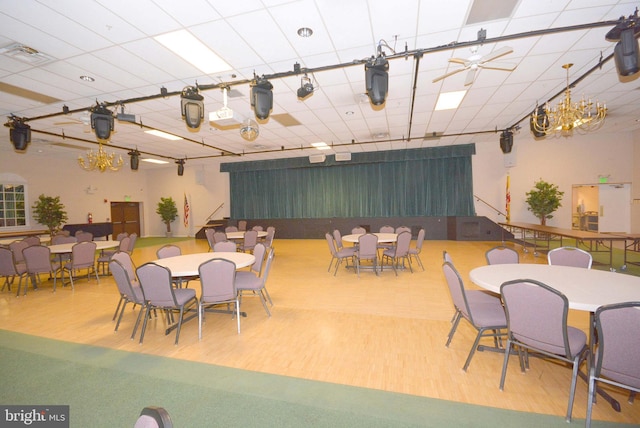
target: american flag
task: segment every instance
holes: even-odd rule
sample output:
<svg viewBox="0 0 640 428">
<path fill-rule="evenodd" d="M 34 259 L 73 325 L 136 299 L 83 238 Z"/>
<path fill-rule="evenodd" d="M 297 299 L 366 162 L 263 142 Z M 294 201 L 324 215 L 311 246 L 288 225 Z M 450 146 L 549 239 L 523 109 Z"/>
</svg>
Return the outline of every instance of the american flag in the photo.
<svg viewBox="0 0 640 428">
<path fill-rule="evenodd" d="M 187 198 L 185 192 L 184 197 L 184 204 L 183 211 L 184 209 L 183 222 L 185 227 L 188 227 L 189 221 L 189 210 L 190 210 Z"/>
</svg>

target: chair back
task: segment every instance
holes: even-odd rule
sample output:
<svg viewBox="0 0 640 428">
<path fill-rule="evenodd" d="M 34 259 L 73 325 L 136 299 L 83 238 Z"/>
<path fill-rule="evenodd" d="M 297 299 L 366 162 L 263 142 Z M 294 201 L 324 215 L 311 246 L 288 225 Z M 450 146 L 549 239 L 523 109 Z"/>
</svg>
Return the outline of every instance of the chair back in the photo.
<svg viewBox="0 0 640 428">
<path fill-rule="evenodd" d="M 79 242 L 85 242 L 92 241 L 93 239 L 93 235 L 91 232 L 79 231 L 75 234 L 78 243 Z"/>
<path fill-rule="evenodd" d="M 236 269 L 235 263 L 229 260 L 225 259 L 214 258 L 203 263 L 198 268 L 201 285 L 201 292 L 200 301 L 204 303 L 225 302 L 235 300 L 238 294 L 235 283 Z"/>
<path fill-rule="evenodd" d="M 212 250 L 215 243 L 214 237 L 215 231 L 215 229 L 211 228 L 206 228 L 205 231 L 205 235 L 210 248 Z"/>
<path fill-rule="evenodd" d="M 360 259 L 372 259 L 377 258 L 377 248 L 378 238 L 375 234 L 368 233 L 360 236 L 358 240 L 358 248 L 357 252 Z"/>
<path fill-rule="evenodd" d="M 123 238 L 128 236 L 128 233 L 126 232 L 122 232 L 118 234 L 116 238 L 117 241 L 121 241 Z"/>
<path fill-rule="evenodd" d="M 138 236 L 136 233 L 133 233 L 129 235 L 130 240 L 128 252 L 131 254 L 133 252 Z"/>
<path fill-rule="evenodd" d="M 231 241 L 228 241 L 224 240 L 226 241 L 217 242 L 214 244 L 213 251 L 216 252 L 235 252 L 237 251 L 237 247 L 235 242 Z"/>
<path fill-rule="evenodd" d="M 265 267 L 263 273 L 261 277 L 262 283 L 262 285 L 263 289 L 266 285 L 267 280 L 270 272 L 275 253 L 273 248 L 271 248 L 267 250 L 266 262 Z"/>
<path fill-rule="evenodd" d="M 411 228 L 407 226 L 400 226 L 396 228 L 395 233 L 398 234 L 402 233 L 403 232 L 407 232 L 411 233 Z"/>
<path fill-rule="evenodd" d="M 592 265 L 592 257 L 590 253 L 581 249 L 573 247 L 559 247 L 548 252 L 548 263 L 551 265 L 555 265 L 579 267 L 590 269 Z"/>
<path fill-rule="evenodd" d="M 22 250 L 27 269 L 27 272 L 31 274 L 52 272 L 53 268 L 51 261 L 51 253 L 49 248 L 45 246 L 28 246 Z"/>
<path fill-rule="evenodd" d="M 424 228 L 421 228 L 418 233 L 416 241 L 416 247 L 415 247 L 418 253 L 420 252 L 424 242 L 425 236 L 426 233 Z"/>
<path fill-rule="evenodd" d="M 118 251 L 111 256 L 110 261 L 117 261 L 120 265 L 124 267 L 128 275 L 129 280 L 133 282 L 138 282 L 136 275 L 136 269 L 132 259 L 129 253 L 125 251 Z"/>
<path fill-rule="evenodd" d="M 225 228 L 225 232 L 237 232 L 238 230 L 239 229 L 235 226 L 228 226 L 226 227 Z"/>
<path fill-rule="evenodd" d="M 385 225 L 385 226 L 380 227 L 379 232 L 382 233 L 395 233 L 395 229 L 394 227 L 389 225 Z"/>
<path fill-rule="evenodd" d="M 181 255 L 181 251 L 180 247 L 177 246 L 172 244 L 167 244 L 157 250 L 156 254 L 158 258 L 159 259 L 177 256 Z"/>
<path fill-rule="evenodd" d="M 451 264 L 453 267 L 453 262 L 452 258 L 449 253 L 445 250 L 443 250 L 443 262 L 447 262 Z"/>
<path fill-rule="evenodd" d="M 505 308 L 509 332 L 518 341 L 544 351 L 573 359 L 567 333 L 568 300 L 564 294 L 540 282 L 528 279 L 520 279 L 506 282 L 501 287 L 501 293 Z"/>
<path fill-rule="evenodd" d="M 443 271 L 454 306 L 461 314 L 473 324 L 473 320 L 471 312 L 468 305 L 463 281 L 458 272 L 451 262 L 446 261 L 442 266 Z"/>
<path fill-rule="evenodd" d="M 144 295 L 142 295 L 142 299 L 134 292 L 133 283 L 126 267 L 122 265 L 119 261 L 112 258 L 109 264 L 109 268 L 115 281 L 121 295 L 126 296 L 129 300 L 138 304 L 144 304 Z"/>
<path fill-rule="evenodd" d="M 12 276 L 17 274 L 13 254 L 11 250 L 7 248 L 0 247 L 0 276 Z"/>
<path fill-rule="evenodd" d="M 146 300 L 154 306 L 163 307 L 174 307 L 178 305 L 172 285 L 171 273 L 168 268 L 149 262 L 137 268 L 136 273 L 144 294 Z"/>
<path fill-rule="evenodd" d="M 489 265 L 496 264 L 515 264 L 519 263 L 519 255 L 517 251 L 511 248 L 504 246 L 498 246 L 488 250 L 485 254 L 486 260 Z"/>
<path fill-rule="evenodd" d="M 336 249 L 339 250 L 343 248 L 343 244 L 342 240 L 341 233 L 338 229 L 334 229 L 333 233 L 333 237 L 335 242 Z"/>
<path fill-rule="evenodd" d="M 221 231 L 215 231 L 213 235 L 214 244 L 220 242 L 226 241 L 227 240 L 226 233 Z"/>
<path fill-rule="evenodd" d="M 257 225 L 255 226 L 253 226 L 251 230 L 256 231 L 264 231 L 263 226 Z"/>
<path fill-rule="evenodd" d="M 250 230 L 244 232 L 244 237 L 242 245 L 242 248 L 246 250 L 251 249 L 253 249 L 257 243 L 258 230 Z"/>
<path fill-rule="evenodd" d="M 39 237 L 37 236 L 31 236 L 24 238 L 24 240 L 28 245 L 29 246 L 37 245 L 41 245 L 41 241 Z"/>
<path fill-rule="evenodd" d="M 355 227 L 351 229 L 351 234 L 363 234 L 367 233 L 365 228 L 361 227 Z"/>
<path fill-rule="evenodd" d="M 260 276 L 262 269 L 262 267 L 266 250 L 266 245 L 259 243 L 254 246 L 253 254 L 255 258 L 255 261 L 250 270 L 258 276 Z"/>
<path fill-rule="evenodd" d="M 96 248 L 97 244 L 92 241 L 85 241 L 83 242 L 78 242 L 72 246 L 72 251 L 71 266 L 74 268 L 82 268 L 94 266 L 95 262 Z"/>
<path fill-rule="evenodd" d="M 268 249 L 269 248 L 273 246 L 273 241 L 275 234 L 275 227 L 271 226 L 270 226 L 268 227 L 267 228 L 267 234 L 265 238 L 265 245 Z"/>
<path fill-rule="evenodd" d="M 640 334 L 640 302 L 627 302 L 618 304 L 604 305 L 595 312 L 595 323 L 599 342 L 595 362 L 595 377 L 603 376 L 616 382 L 636 388 L 640 388 Z"/>
<path fill-rule="evenodd" d="M 119 242 L 118 251 L 129 252 L 130 247 L 130 243 L 131 239 L 129 236 L 126 236 L 119 240 Z"/>
<path fill-rule="evenodd" d="M 405 257 L 409 252 L 412 237 L 410 232 L 404 231 L 397 235 L 397 240 L 395 248 L 395 257 Z"/>
<path fill-rule="evenodd" d="M 62 234 L 58 235 L 54 235 L 51 240 L 51 244 L 54 245 L 62 244 L 67 243 L 74 243 L 78 242 L 77 238 L 73 236 L 65 235 L 60 235 Z"/>
<path fill-rule="evenodd" d="M 335 241 L 333 237 L 329 232 L 325 233 L 325 237 L 329 247 L 330 253 L 335 257 L 337 253 Z"/>
<path fill-rule="evenodd" d="M 247 223 L 247 221 L 245 220 L 239 220 L 238 223 L 238 231 L 246 231 Z"/>
<path fill-rule="evenodd" d="M 9 244 L 9 248 L 13 254 L 15 263 L 23 263 L 24 261 L 23 250 L 29 246 L 29 244 L 23 240 L 14 241 Z"/>
</svg>

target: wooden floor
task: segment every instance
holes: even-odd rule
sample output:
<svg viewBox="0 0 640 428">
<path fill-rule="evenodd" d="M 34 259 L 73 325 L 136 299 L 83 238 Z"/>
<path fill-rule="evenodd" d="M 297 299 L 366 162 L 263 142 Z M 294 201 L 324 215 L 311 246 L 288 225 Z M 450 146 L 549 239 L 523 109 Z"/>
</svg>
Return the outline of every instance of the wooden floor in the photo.
<svg viewBox="0 0 640 428">
<path fill-rule="evenodd" d="M 100 282 L 77 279 L 74 292 L 68 286 L 52 293 L 52 284 L 46 281 L 36 293 L 30 288 L 26 297 L 15 298 L 15 291 L 0 293 L 0 322 L 3 329 L 55 339 L 256 371 L 516 410 L 563 416 L 566 410 L 571 372 L 567 367 L 548 361 L 533 358 L 529 372 L 522 374 L 515 358 L 510 363 L 504 391 L 498 389 L 503 354 L 488 352 L 477 352 L 466 374 L 461 370 L 476 332 L 462 321 L 449 349 L 444 346 L 453 310 L 441 269 L 442 250 L 450 253 L 468 288 L 473 288 L 467 274 L 471 268 L 485 264 L 484 252 L 497 243 L 445 241 L 426 241 L 421 256 L 427 270 L 401 271 L 396 277 L 391 269 L 378 276 L 369 271 L 356 276 L 351 269 L 340 268 L 336 276 L 326 272 L 330 258 L 325 240 L 275 240 L 276 254 L 267 287 L 275 303 L 268 318 L 257 297 L 245 297 L 242 309 L 249 315 L 241 321 L 242 333 L 237 335 L 235 321 L 228 315 L 208 314 L 203 330 L 203 341 L 198 341 L 196 319 L 184 324 L 178 347 L 174 345 L 174 335 L 166 336 L 161 318 L 150 322 L 143 345 L 129 339 L 137 312 L 127 309 L 118 333 L 114 333 L 112 318 L 118 299 L 116 287 L 111 277 L 101 277 Z M 619 414 L 601 399 L 594 408 L 594 419 L 632 423 L 640 422 L 640 406 L 627 404 L 627 394 L 614 392 L 623 409 Z M 575 418 L 585 418 L 588 385 L 579 380 L 573 414 Z M 178 243 L 184 253 L 207 251 L 206 241 L 195 239 Z M 155 259 L 156 246 L 134 250 L 136 265 Z M 572 311 L 569 323 L 586 330 L 589 315 Z M 544 263 L 547 259 L 520 251 L 522 263 Z M 190 285 L 199 291 L 197 280 Z"/>
</svg>

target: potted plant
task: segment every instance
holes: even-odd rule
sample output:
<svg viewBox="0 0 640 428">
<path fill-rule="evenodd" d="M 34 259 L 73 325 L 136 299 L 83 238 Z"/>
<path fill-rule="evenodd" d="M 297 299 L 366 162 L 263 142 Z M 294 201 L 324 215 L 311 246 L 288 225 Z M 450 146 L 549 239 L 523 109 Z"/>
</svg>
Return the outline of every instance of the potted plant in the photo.
<svg viewBox="0 0 640 428">
<path fill-rule="evenodd" d="M 546 225 L 546 220 L 553 217 L 552 213 L 558 209 L 561 205 L 561 202 L 564 192 L 559 190 L 558 186 L 541 179 L 534 184 L 534 188 L 530 191 L 526 193 L 528 208 L 534 215 L 540 219 L 540 225 Z"/>
<path fill-rule="evenodd" d="M 177 218 L 178 212 L 175 201 L 170 197 L 166 198 L 162 197 L 158 204 L 156 212 L 159 214 L 162 220 L 166 225 L 166 235 L 171 237 L 171 228 L 170 224 Z"/>
<path fill-rule="evenodd" d="M 47 226 L 51 235 L 58 231 L 61 225 L 65 223 L 68 219 L 64 206 L 60 201 L 60 196 L 52 197 L 41 194 L 32 207 L 34 220 L 43 225 Z"/>
</svg>

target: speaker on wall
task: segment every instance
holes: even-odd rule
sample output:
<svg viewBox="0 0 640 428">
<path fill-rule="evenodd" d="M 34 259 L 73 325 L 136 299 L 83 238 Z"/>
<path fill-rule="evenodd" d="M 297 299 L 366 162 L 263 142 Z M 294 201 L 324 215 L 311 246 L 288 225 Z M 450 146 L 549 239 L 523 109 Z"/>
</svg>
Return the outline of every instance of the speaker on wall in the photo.
<svg viewBox="0 0 640 428">
<path fill-rule="evenodd" d="M 637 73 L 640 69 L 640 59 L 638 42 L 635 37 L 634 28 L 630 28 L 620 32 L 620 41 L 617 42 L 614 49 L 614 55 L 616 67 L 619 75 L 622 76 L 629 76 Z"/>
<path fill-rule="evenodd" d="M 500 139 L 500 147 L 503 153 L 506 154 L 511 152 L 513 145 L 513 134 L 512 132 L 508 130 L 504 130 L 501 134 Z"/>
<path fill-rule="evenodd" d="M 325 162 L 326 158 L 327 157 L 323 154 L 319 155 L 310 155 L 309 158 L 309 162 L 312 163 L 320 163 Z"/>
</svg>

